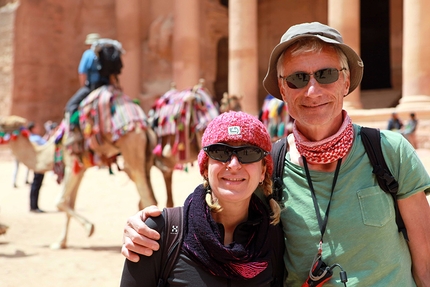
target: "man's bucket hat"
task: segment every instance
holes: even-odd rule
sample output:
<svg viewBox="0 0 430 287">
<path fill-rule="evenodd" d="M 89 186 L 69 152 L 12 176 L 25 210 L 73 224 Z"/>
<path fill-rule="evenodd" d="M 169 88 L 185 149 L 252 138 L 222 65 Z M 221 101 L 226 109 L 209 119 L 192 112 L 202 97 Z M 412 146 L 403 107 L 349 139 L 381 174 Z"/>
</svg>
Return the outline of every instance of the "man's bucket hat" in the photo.
<svg viewBox="0 0 430 287">
<path fill-rule="evenodd" d="M 91 33 L 86 36 L 85 44 L 89 45 L 94 44 L 92 43 L 100 39 L 100 35 L 97 33 Z"/>
<path fill-rule="evenodd" d="M 339 47 L 347 57 L 350 73 L 350 86 L 348 94 L 352 92 L 360 83 L 362 79 L 364 66 L 362 59 L 357 54 L 354 50 L 344 43 L 341 35 L 337 30 L 326 25 L 316 22 L 304 23 L 292 26 L 287 30 L 281 38 L 280 42 L 273 50 L 270 57 L 268 71 L 263 81 L 263 85 L 268 93 L 280 99 L 282 99 L 278 85 L 277 68 L 277 61 L 281 54 L 290 46 L 295 43 L 298 39 L 308 37 L 315 37 L 327 43 L 333 44 Z"/>
</svg>

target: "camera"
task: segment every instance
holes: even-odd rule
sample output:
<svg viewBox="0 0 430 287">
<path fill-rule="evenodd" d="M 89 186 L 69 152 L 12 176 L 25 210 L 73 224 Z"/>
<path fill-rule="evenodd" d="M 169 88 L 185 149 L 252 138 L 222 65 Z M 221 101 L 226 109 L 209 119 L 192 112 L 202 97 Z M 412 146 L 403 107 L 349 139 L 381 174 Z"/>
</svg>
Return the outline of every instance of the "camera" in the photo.
<svg viewBox="0 0 430 287">
<path fill-rule="evenodd" d="M 331 266 L 329 266 L 321 260 L 320 254 L 318 254 L 313 264 L 308 277 L 301 287 L 320 287 L 324 285 L 324 283 L 328 281 L 333 275 L 333 271 L 332 273 L 333 268 L 338 267 L 341 269 L 340 275 L 340 279 L 342 283 L 346 286 L 347 279 L 347 275 L 340 265 L 336 263 Z"/>
<path fill-rule="evenodd" d="M 321 258 L 318 258 L 313 265 L 308 277 L 304 284 L 303 283 L 302 287 L 320 287 L 332 277 L 333 273 L 328 265 L 322 261 Z"/>
</svg>

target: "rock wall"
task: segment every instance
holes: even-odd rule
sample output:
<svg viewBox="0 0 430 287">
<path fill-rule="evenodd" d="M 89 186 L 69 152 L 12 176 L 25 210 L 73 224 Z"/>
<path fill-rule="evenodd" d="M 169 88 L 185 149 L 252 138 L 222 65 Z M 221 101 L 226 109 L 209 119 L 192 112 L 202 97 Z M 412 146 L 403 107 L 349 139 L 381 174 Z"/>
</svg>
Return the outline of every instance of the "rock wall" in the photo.
<svg viewBox="0 0 430 287">
<path fill-rule="evenodd" d="M 77 67 L 82 53 L 85 49 L 84 41 L 87 33 L 97 32 L 106 37 L 114 37 L 115 33 L 114 0 L 83 1 L 67 0 L 45 0 L 41 1 L 21 0 L 16 13 L 16 20 L 14 24 L 14 65 L 13 96 L 11 113 L 41 122 L 48 120 L 60 121 L 63 115 L 63 109 L 67 101 L 79 87 L 77 71 Z"/>
<path fill-rule="evenodd" d="M 1 72 L 5 75 L 0 83 L 0 113 L 18 115 L 42 123 L 48 120 L 60 121 L 63 116 L 63 109 L 67 101 L 79 87 L 78 81 L 77 68 L 82 53 L 85 49 L 84 40 L 88 33 L 96 32 L 107 38 L 123 39 L 126 44 L 127 35 L 117 33 L 117 20 L 116 5 L 127 5 L 127 1 L 119 0 L 19 0 L 13 10 L 9 9 L 5 17 L 1 17 L 0 29 L 2 45 L 0 49 Z M 148 111 L 155 99 L 167 91 L 172 83 L 172 41 L 174 22 L 174 0 L 141 0 L 137 8 L 141 17 L 141 37 L 140 80 L 141 86 L 139 95 L 129 95 L 139 99 L 144 110 Z M 215 98 L 220 98 L 228 88 L 228 9 L 218 0 L 205 0 L 200 2 L 201 37 L 199 41 L 201 48 L 201 77 L 205 79 L 205 86 Z M 284 10 L 278 8 L 286 5 L 283 0 L 271 0 L 258 2 L 259 40 L 259 77 L 263 79 L 267 66 L 267 62 L 271 49 L 288 26 L 297 22 L 315 20 L 325 22 L 327 17 L 327 4 L 324 0 L 315 5 L 320 9 L 310 9 L 311 5 L 305 3 L 299 7 L 289 7 L 296 12 L 290 15 L 301 15 L 284 18 Z M 262 100 L 266 94 L 261 85 L 259 85 Z M 0 0 L 0 4 L 4 6 L 7 1 Z M 120 77 L 122 83 L 128 82 Z M 128 87 L 123 87 L 126 94 Z"/>
<path fill-rule="evenodd" d="M 20 0 L 16 9 L 9 17 L 9 32 L 9 50 L 14 54 L 12 63 L 3 67 L 9 67 L 8 74 L 10 78 L 8 95 L 1 95 L 1 100 L 10 101 L 9 108 L 2 113 L 17 115 L 40 122 L 48 120 L 61 121 L 63 114 L 63 108 L 68 100 L 79 87 L 77 69 L 80 57 L 85 48 L 84 41 L 86 34 L 96 32 L 107 38 L 126 39 L 127 35 L 117 33 L 117 22 L 116 5 L 127 5 L 127 1 L 117 0 L 60 0 Z M 172 41 L 174 22 L 174 0 L 142 0 L 136 8 L 141 16 L 141 67 L 140 71 L 141 91 L 139 95 L 129 95 L 139 98 L 145 111 L 149 110 L 155 99 L 168 90 L 172 81 Z M 200 5 L 201 35 L 199 42 L 201 46 L 201 77 L 205 79 L 206 87 L 213 95 L 216 91 L 220 95 L 227 90 L 228 9 L 218 0 L 203 0 Z M 279 0 L 263 1 L 261 7 L 261 34 L 265 35 L 270 30 L 273 37 L 278 39 L 285 27 L 298 20 L 292 17 L 282 25 L 278 25 L 285 20 L 281 17 L 275 17 L 268 22 L 270 15 L 283 2 Z M 266 38 L 262 37 L 262 48 L 259 53 L 264 72 L 272 44 L 265 45 Z M 326 9 L 317 9 L 318 13 L 312 12 L 309 19 L 315 16 L 323 22 Z M 275 33 L 270 27 L 276 27 L 279 32 Z M 215 82 L 219 88 L 215 91 Z M 305 12 L 302 7 L 298 12 Z M 221 39 L 222 47 L 218 47 Z M 324 2 L 321 7 L 327 7 Z M 224 52 L 219 54 L 221 48 Z"/>
<path fill-rule="evenodd" d="M 323 23 L 327 23 L 328 11 L 328 6 L 327 1 L 301 1 L 299 5 L 295 5 L 297 2 L 293 5 L 283 0 L 274 0 L 270 1 L 259 1 L 258 14 L 258 40 L 259 46 L 258 57 L 259 79 L 263 80 L 267 72 L 269 58 L 274 45 L 278 44 L 282 36 L 290 26 L 303 22 L 310 22 L 317 21 Z M 260 103 L 261 105 L 267 93 L 262 84 L 259 87 Z"/>
<path fill-rule="evenodd" d="M 13 64 L 14 49 L 13 48 L 14 26 L 15 15 L 18 4 L 17 2 L 7 1 L 0 1 L 0 48 L 1 46 L 0 53 L 0 116 L 10 115 L 12 95 Z"/>
<path fill-rule="evenodd" d="M 128 5 L 126 0 L 0 0 L 0 115 L 15 114 L 42 123 L 48 120 L 60 121 L 63 116 L 63 109 L 66 103 L 79 87 L 77 69 L 81 54 L 85 50 L 84 39 L 87 34 L 96 32 L 107 38 L 114 38 L 127 43 L 127 33 L 118 33 L 118 12 L 117 5 Z M 174 23 L 174 4 L 176 0 L 139 0 L 133 2 L 140 17 L 140 47 L 138 80 L 140 84 L 140 94 L 129 96 L 138 98 L 145 112 L 153 105 L 154 100 L 169 89 L 172 81 L 172 42 Z M 258 90 L 259 102 L 262 103 L 266 93 L 261 83 L 267 71 L 267 65 L 271 50 L 288 27 L 296 23 L 314 21 L 327 22 L 328 1 L 301 0 L 301 5 L 293 5 L 294 0 L 258 0 L 258 73 L 259 81 Z M 229 1 L 211 0 L 200 0 L 201 36 L 198 40 L 201 47 L 200 71 L 201 77 L 205 79 L 205 86 L 215 98 L 220 99 L 228 87 L 228 8 L 222 4 Z M 391 32 L 395 48 L 401 46 L 400 28 L 398 23 Z M 398 74 L 402 70 L 399 50 L 393 59 L 394 73 Z M 393 18 L 400 17 L 402 5 L 393 5 Z M 401 0 L 390 0 L 390 2 L 399 4 Z M 400 85 L 397 81 L 393 81 L 396 88 Z M 122 83 L 127 83 L 126 79 L 120 78 Z M 127 94 L 127 85 L 123 89 Z"/>
<path fill-rule="evenodd" d="M 153 8 L 149 16 L 150 20 L 146 25 L 141 26 L 147 31 L 142 40 L 142 86 L 140 98 L 143 107 L 145 111 L 149 110 L 155 99 L 170 89 L 172 82 L 172 42 L 174 22 L 174 13 L 171 0 L 160 0 L 157 2 L 164 2 L 165 9 L 161 10 Z M 221 5 L 218 0 L 203 0 L 200 5 L 200 19 L 202 24 L 200 28 L 201 37 L 198 42 L 201 46 L 200 62 L 201 78 L 205 78 L 205 86 L 213 96 L 215 92 L 214 84 L 217 80 L 218 43 L 220 39 L 228 37 L 228 12 L 226 7 Z M 163 4 L 152 1 L 151 6 L 157 6 Z"/>
</svg>

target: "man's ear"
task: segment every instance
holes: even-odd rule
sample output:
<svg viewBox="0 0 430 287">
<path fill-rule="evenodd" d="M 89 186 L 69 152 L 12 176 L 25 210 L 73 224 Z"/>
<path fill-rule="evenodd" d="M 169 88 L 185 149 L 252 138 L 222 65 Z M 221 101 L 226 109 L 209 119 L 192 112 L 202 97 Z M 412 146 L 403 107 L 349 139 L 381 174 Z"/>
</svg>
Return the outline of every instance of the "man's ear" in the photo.
<svg viewBox="0 0 430 287">
<path fill-rule="evenodd" d="M 346 86 L 344 96 L 348 95 L 350 86 L 349 81 L 348 84 Z"/>
<path fill-rule="evenodd" d="M 348 95 L 350 86 L 350 78 L 349 76 L 346 80 L 345 85 L 345 89 L 343 95 L 344 93 L 344 97 Z"/>
</svg>

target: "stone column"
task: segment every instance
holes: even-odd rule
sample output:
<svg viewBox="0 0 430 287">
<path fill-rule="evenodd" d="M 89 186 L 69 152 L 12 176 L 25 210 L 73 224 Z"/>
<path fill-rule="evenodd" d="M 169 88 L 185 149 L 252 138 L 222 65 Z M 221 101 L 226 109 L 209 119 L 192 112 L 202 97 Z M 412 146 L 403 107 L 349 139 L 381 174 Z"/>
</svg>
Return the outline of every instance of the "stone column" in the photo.
<svg viewBox="0 0 430 287">
<path fill-rule="evenodd" d="M 360 0 L 328 0 L 328 25 L 338 30 L 342 36 L 345 44 L 349 45 L 360 56 Z M 344 98 L 344 109 L 362 109 L 362 104 L 360 98 L 360 85 L 350 94 Z"/>
<path fill-rule="evenodd" d="M 141 90 L 141 64 L 142 60 L 141 51 L 141 33 L 140 29 L 141 25 L 140 4 L 141 0 L 116 0 L 116 30 L 117 40 L 122 43 L 122 45 L 126 52 L 122 57 L 123 67 L 120 77 L 120 83 L 123 89 L 124 93 L 128 95 L 132 98 L 139 98 Z"/>
<path fill-rule="evenodd" d="M 409 0 L 404 2 L 404 17 L 403 50 L 402 97 L 399 105 L 396 110 L 406 110 L 410 111 L 421 110 L 430 108 L 430 54 L 428 48 L 430 41 L 428 37 L 430 34 L 430 22 L 428 19 L 428 12 L 430 8 L 430 1 L 426 0 Z"/>
<path fill-rule="evenodd" d="M 180 90 L 191 87 L 198 84 L 200 76 L 200 28 L 201 24 L 199 20 L 200 10 L 200 0 L 175 0 L 174 5 L 174 17 L 173 40 L 172 48 L 173 52 L 173 80 L 176 85 L 176 88 Z"/>
<path fill-rule="evenodd" d="M 229 56 L 228 79 L 229 95 L 243 96 L 241 102 L 242 110 L 251 114 L 257 115 L 259 110 L 258 103 L 258 85 L 261 83 L 258 81 L 257 40 L 257 0 L 229 0 Z"/>
</svg>

